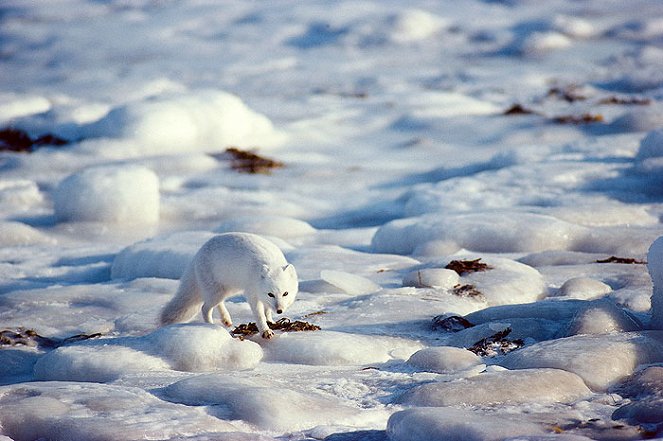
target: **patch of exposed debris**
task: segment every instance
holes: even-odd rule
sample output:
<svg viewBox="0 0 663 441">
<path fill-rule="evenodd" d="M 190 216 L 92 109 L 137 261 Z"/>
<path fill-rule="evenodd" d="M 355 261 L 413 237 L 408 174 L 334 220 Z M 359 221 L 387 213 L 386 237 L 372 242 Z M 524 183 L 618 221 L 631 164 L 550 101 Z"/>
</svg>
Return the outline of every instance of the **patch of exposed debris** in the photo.
<svg viewBox="0 0 663 441">
<path fill-rule="evenodd" d="M 458 284 L 449 291 L 454 295 L 461 297 L 467 297 L 475 299 L 481 299 L 485 297 L 482 292 L 476 289 L 475 285 L 469 284 L 464 285 Z"/>
<path fill-rule="evenodd" d="M 254 174 L 270 174 L 272 170 L 286 166 L 282 162 L 267 158 L 259 155 L 253 151 L 242 150 L 236 147 L 228 147 L 223 154 L 213 155 L 212 156 L 218 159 L 229 160 L 232 169 L 241 173 Z"/>
<path fill-rule="evenodd" d="M 553 118 L 553 122 L 560 124 L 573 124 L 577 125 L 584 124 L 600 123 L 604 122 L 604 117 L 600 114 L 595 114 L 585 113 L 581 115 L 567 115 L 557 116 Z"/>
<path fill-rule="evenodd" d="M 0 346 L 22 346 L 52 349 L 68 344 L 90 339 L 102 337 L 102 333 L 86 334 L 79 334 L 62 339 L 58 339 L 41 336 L 35 331 L 31 329 L 26 329 L 21 327 L 13 330 L 7 329 L 0 331 Z"/>
<path fill-rule="evenodd" d="M 626 97 L 610 96 L 600 100 L 598 104 L 605 105 L 642 105 L 640 106 L 650 105 L 652 101 L 648 98 L 636 97 Z"/>
<path fill-rule="evenodd" d="M 647 262 L 633 258 L 626 258 L 614 256 L 611 256 L 605 259 L 601 259 L 594 261 L 597 263 L 607 263 L 628 264 L 647 264 Z"/>
<path fill-rule="evenodd" d="M 483 339 L 479 340 L 467 349 L 479 356 L 486 357 L 492 357 L 506 354 L 512 351 L 520 348 L 525 345 L 523 339 L 516 339 L 512 340 L 505 338 L 513 331 L 509 326 L 503 330 Z"/>
<path fill-rule="evenodd" d="M 481 258 L 471 260 L 453 260 L 445 266 L 446 269 L 450 269 L 461 275 L 469 273 L 480 272 L 492 269 L 492 267 L 485 263 L 481 262 Z"/>
<path fill-rule="evenodd" d="M 503 115 L 511 116 L 520 115 L 524 115 L 537 114 L 539 113 L 522 105 L 518 103 L 516 103 L 503 112 Z"/>
<path fill-rule="evenodd" d="M 318 326 L 304 321 L 291 321 L 287 318 L 283 318 L 274 323 L 268 322 L 269 329 L 286 332 L 315 331 L 322 329 Z M 253 321 L 246 324 L 241 324 L 234 329 L 231 333 L 232 335 L 241 339 L 257 334 L 259 333 L 257 326 Z"/>
<path fill-rule="evenodd" d="M 66 140 L 52 134 L 48 134 L 42 135 L 36 138 L 32 138 L 28 133 L 23 130 L 10 127 L 0 130 L 0 151 L 7 151 L 21 153 L 31 153 L 39 147 L 50 146 L 62 146 L 70 143 Z"/>
<path fill-rule="evenodd" d="M 451 332 L 458 332 L 463 330 L 475 326 L 473 324 L 463 317 L 454 315 L 450 316 L 440 315 L 433 318 L 432 323 L 432 328 L 434 331 Z"/>
</svg>

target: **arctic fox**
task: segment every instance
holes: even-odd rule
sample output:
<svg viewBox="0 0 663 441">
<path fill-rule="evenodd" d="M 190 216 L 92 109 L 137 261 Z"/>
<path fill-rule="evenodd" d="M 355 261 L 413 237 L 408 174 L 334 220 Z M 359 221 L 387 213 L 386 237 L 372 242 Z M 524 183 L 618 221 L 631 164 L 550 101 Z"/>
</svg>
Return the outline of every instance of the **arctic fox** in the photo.
<svg viewBox="0 0 663 441">
<path fill-rule="evenodd" d="M 257 326 L 263 338 L 270 339 L 274 334 L 266 323 L 272 321 L 272 311 L 281 314 L 293 303 L 298 292 L 298 280 L 294 266 L 288 263 L 280 249 L 270 241 L 254 234 L 246 233 L 226 233 L 214 237 L 205 243 L 196 254 L 181 278 L 179 287 L 174 297 L 162 310 L 160 320 L 162 325 L 191 320 L 201 306 L 204 320 L 208 323 L 213 323 L 212 314 L 216 305 L 226 326 L 232 326 L 232 321 L 229 313 L 224 304 L 226 298 L 243 293 L 255 316 Z"/>
</svg>

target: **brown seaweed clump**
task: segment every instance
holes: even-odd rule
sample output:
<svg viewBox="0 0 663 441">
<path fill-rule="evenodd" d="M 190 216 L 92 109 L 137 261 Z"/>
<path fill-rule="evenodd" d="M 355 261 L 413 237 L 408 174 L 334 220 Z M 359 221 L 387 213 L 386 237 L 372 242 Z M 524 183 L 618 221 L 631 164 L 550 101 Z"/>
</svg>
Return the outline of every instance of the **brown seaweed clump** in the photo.
<svg viewBox="0 0 663 441">
<path fill-rule="evenodd" d="M 88 334 L 80 334 L 62 339 L 58 339 L 41 336 L 36 331 L 20 327 L 12 330 L 8 329 L 0 331 L 0 346 L 17 346 L 38 347 L 51 349 L 79 341 L 101 337 L 102 333 Z"/>
<path fill-rule="evenodd" d="M 486 271 L 487 270 L 492 269 L 492 267 L 485 263 L 481 262 L 481 258 L 471 260 L 453 260 L 445 266 L 446 269 L 450 269 L 461 275 L 469 273 Z"/>
<path fill-rule="evenodd" d="M 225 157 L 229 157 L 232 169 L 241 173 L 256 174 L 269 174 L 273 169 L 285 167 L 282 162 L 267 158 L 259 155 L 254 152 L 244 150 L 234 147 L 230 147 L 225 150 Z"/>
<path fill-rule="evenodd" d="M 292 321 L 287 318 L 280 318 L 276 323 L 268 322 L 269 329 L 285 332 L 316 331 L 322 329 L 318 326 L 304 321 Z M 253 321 L 246 324 L 241 324 L 234 329 L 231 334 L 236 337 L 242 338 L 254 335 L 259 332 L 257 326 Z"/>
</svg>

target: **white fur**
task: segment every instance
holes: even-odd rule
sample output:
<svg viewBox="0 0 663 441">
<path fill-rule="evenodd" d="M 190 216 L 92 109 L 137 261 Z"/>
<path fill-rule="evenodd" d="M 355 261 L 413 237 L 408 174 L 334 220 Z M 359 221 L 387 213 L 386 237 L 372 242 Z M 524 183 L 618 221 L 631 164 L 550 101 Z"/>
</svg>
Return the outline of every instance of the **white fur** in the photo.
<svg viewBox="0 0 663 441">
<path fill-rule="evenodd" d="M 160 320 L 162 325 L 191 320 L 201 306 L 204 320 L 209 323 L 213 323 L 212 314 L 216 305 L 226 326 L 232 326 L 232 321 L 229 313 L 224 304 L 226 298 L 243 293 L 255 316 L 258 329 L 264 338 L 270 338 L 274 335 L 266 323 L 272 320 L 272 312 L 282 313 L 293 303 L 298 291 L 298 281 L 294 266 L 288 263 L 280 249 L 271 242 L 257 235 L 248 233 L 226 233 L 214 237 L 204 244 L 194 257 L 182 277 L 176 295 L 162 310 Z"/>
</svg>

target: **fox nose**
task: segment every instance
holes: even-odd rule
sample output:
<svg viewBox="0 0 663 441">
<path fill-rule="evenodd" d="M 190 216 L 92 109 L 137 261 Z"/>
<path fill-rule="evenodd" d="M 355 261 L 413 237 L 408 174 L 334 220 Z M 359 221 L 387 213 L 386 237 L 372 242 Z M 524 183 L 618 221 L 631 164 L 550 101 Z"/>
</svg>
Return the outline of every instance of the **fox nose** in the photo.
<svg viewBox="0 0 663 441">
<path fill-rule="evenodd" d="M 282 309 L 278 309 L 276 310 L 277 314 L 280 314 L 284 311 Z"/>
</svg>

